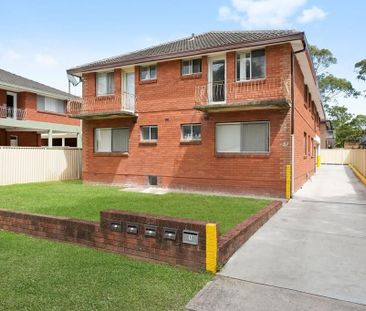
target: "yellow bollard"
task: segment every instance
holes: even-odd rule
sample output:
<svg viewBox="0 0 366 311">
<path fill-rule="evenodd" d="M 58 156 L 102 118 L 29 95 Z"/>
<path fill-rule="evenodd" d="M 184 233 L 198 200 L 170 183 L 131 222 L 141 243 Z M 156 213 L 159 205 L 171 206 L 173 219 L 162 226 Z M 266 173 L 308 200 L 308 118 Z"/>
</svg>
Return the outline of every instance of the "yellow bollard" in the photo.
<svg viewBox="0 0 366 311">
<path fill-rule="evenodd" d="M 216 224 L 211 223 L 207 223 L 209 224 L 206 224 L 206 271 L 214 273 L 216 273 L 217 269 L 217 228 Z"/>
<path fill-rule="evenodd" d="M 317 167 L 319 168 L 321 166 L 321 162 L 320 155 L 318 155 L 317 158 Z"/>
<path fill-rule="evenodd" d="M 291 197 L 291 165 L 286 165 L 286 198 L 288 201 Z"/>
</svg>

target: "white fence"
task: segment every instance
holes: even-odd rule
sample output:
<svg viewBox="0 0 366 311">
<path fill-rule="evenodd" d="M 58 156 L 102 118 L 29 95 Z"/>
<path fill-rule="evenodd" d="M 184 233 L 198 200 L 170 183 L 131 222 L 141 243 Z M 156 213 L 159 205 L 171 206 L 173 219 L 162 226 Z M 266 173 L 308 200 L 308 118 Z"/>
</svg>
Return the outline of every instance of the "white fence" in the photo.
<svg viewBox="0 0 366 311">
<path fill-rule="evenodd" d="M 320 155 L 321 157 L 321 163 L 326 164 L 351 164 L 359 170 L 363 176 L 366 176 L 366 149 L 321 149 Z"/>
<path fill-rule="evenodd" d="M 0 147 L 0 185 L 4 185 L 21 183 L 40 182 L 61 180 L 74 179 L 81 179 L 81 149 L 71 148 L 54 148 L 20 147 Z"/>
</svg>

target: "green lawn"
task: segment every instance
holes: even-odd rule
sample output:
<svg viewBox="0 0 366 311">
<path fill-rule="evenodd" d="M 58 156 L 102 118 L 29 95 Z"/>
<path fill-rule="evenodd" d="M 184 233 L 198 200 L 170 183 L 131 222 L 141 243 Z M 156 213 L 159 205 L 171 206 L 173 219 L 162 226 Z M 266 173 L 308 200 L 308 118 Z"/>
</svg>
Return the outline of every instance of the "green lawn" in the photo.
<svg viewBox="0 0 366 311">
<path fill-rule="evenodd" d="M 94 249 L 34 238 L 7 232 L 0 230 L 0 309 L 9 311 L 18 310 L 79 310 L 183 310 L 184 305 L 214 276 L 209 274 L 192 272 L 185 269 L 162 264 L 149 263 L 130 259 L 124 256 L 98 251 Z"/>
<path fill-rule="evenodd" d="M 224 233 L 268 204 L 269 200 L 262 200 L 247 198 L 191 194 L 187 193 L 170 193 L 163 195 L 124 192 L 115 187 L 86 185 L 78 181 L 69 181 L 65 182 L 56 182 L 0 186 L 0 207 L 10 209 L 51 215 L 71 217 L 92 220 L 99 220 L 99 210 L 113 208 L 123 210 L 187 218 L 206 221 L 217 222 L 220 228 L 220 234 Z"/>
</svg>

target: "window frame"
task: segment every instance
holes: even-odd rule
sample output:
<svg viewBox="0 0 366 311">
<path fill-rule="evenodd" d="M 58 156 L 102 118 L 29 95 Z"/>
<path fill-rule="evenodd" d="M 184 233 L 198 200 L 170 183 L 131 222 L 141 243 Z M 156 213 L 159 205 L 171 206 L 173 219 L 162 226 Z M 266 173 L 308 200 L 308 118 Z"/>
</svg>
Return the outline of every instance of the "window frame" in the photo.
<svg viewBox="0 0 366 311">
<path fill-rule="evenodd" d="M 114 95 L 115 93 L 114 73 L 114 72 L 115 71 L 103 71 L 99 72 L 96 72 L 95 79 L 95 93 L 96 97 L 100 97 Z M 111 74 L 112 78 L 112 92 L 110 93 L 98 93 L 98 76 L 102 75 L 103 74 L 107 74 L 105 75 Z M 108 90 L 108 86 L 106 86 L 107 88 Z"/>
<path fill-rule="evenodd" d="M 304 153 L 304 157 L 308 156 L 307 155 L 307 151 L 308 147 L 307 138 L 308 136 L 306 132 L 304 132 L 303 135 L 303 140 L 304 146 L 303 144 L 304 151 L 303 149 Z"/>
<path fill-rule="evenodd" d="M 200 123 L 183 123 L 185 124 L 181 124 L 181 141 L 184 142 L 197 142 L 202 141 L 202 124 Z M 184 135 L 183 127 L 185 126 L 190 126 L 192 137 L 191 139 L 185 139 L 183 133 Z M 200 128 L 200 137 L 199 139 L 195 138 L 193 138 L 193 126 L 199 126 Z"/>
<path fill-rule="evenodd" d="M 142 65 L 140 66 L 139 79 L 141 81 L 148 81 L 157 80 L 157 72 L 158 74 L 157 67 L 157 63 L 153 64 L 147 65 Z M 141 74 L 142 72 L 142 68 L 148 68 L 148 78 L 144 79 L 143 79 Z M 155 77 L 152 78 L 151 75 L 151 67 L 155 66 Z"/>
<path fill-rule="evenodd" d="M 181 76 L 186 76 L 197 75 L 202 74 L 202 58 L 192 58 L 188 59 L 182 59 L 181 62 Z M 193 72 L 193 67 L 194 69 L 193 63 L 195 60 L 199 60 L 200 62 L 200 71 L 198 72 Z M 185 74 L 183 72 L 183 67 L 184 67 L 183 63 L 188 61 L 189 63 L 189 72 Z"/>
<path fill-rule="evenodd" d="M 261 80 L 265 80 L 267 76 L 267 70 L 266 53 L 266 49 L 264 48 L 260 48 L 262 49 L 243 50 L 239 51 L 236 52 L 235 59 L 235 82 L 244 82 Z M 259 78 L 252 78 L 252 52 L 256 51 L 260 51 L 258 50 L 263 50 L 264 52 L 264 76 Z M 240 73 L 239 76 L 239 80 L 238 77 L 238 56 L 246 53 L 250 53 L 250 79 L 240 79 Z M 240 64 L 239 67 L 240 69 Z"/>
<path fill-rule="evenodd" d="M 270 154 L 271 150 L 271 132 L 270 123 L 272 123 L 268 120 L 264 120 L 262 121 L 249 121 L 227 122 L 219 122 L 215 124 L 215 153 L 218 154 L 231 154 L 246 155 L 251 154 L 266 155 Z M 242 136 L 243 130 L 243 126 L 241 126 L 245 124 L 266 124 L 267 126 L 267 144 L 268 150 L 266 151 L 242 151 L 243 145 L 243 140 Z M 218 151 L 217 148 L 217 126 L 224 125 L 237 125 L 239 124 L 240 126 L 240 151 Z"/>
<path fill-rule="evenodd" d="M 65 100 L 60 99 L 56 98 L 37 94 L 37 98 L 36 107 L 38 112 L 55 114 L 64 115 L 66 115 L 66 105 Z M 49 110 L 46 109 L 46 100 L 49 99 L 50 99 L 58 101 L 63 104 L 63 112 L 61 112 Z M 39 104 L 39 98 L 41 98 L 41 96 L 44 100 L 44 109 L 40 109 Z"/>
<path fill-rule="evenodd" d="M 98 128 L 94 128 L 93 131 L 94 138 L 93 140 L 94 148 L 94 153 L 99 154 L 118 154 L 116 153 L 123 154 L 128 154 L 129 152 L 129 148 L 130 132 L 130 128 L 128 127 L 124 127 L 106 128 L 100 127 Z M 127 139 L 128 141 L 127 146 L 127 150 L 125 151 L 113 151 L 113 130 L 115 129 L 119 130 L 122 129 L 127 130 Z M 98 151 L 96 138 L 96 134 L 97 130 L 102 130 L 100 129 L 106 130 L 110 130 L 111 132 L 110 137 L 111 135 L 110 147 L 111 151 Z"/>
<path fill-rule="evenodd" d="M 145 143 L 156 143 L 158 140 L 159 135 L 158 134 L 158 125 L 142 125 L 144 126 L 140 126 L 140 142 Z M 143 128 L 149 128 L 149 139 L 144 139 L 143 136 Z M 154 128 L 156 128 L 157 134 L 157 138 L 155 139 L 151 139 L 151 130 Z"/>
</svg>

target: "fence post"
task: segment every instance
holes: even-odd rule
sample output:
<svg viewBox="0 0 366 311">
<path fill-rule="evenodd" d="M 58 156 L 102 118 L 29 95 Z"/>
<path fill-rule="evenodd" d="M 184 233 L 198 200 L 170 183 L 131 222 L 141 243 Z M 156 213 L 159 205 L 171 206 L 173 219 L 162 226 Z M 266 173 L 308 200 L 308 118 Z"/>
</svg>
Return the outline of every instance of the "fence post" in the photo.
<svg viewBox="0 0 366 311">
<path fill-rule="evenodd" d="M 291 197 L 291 165 L 286 165 L 286 192 L 285 196 L 286 194 L 286 198 L 288 201 Z"/>
<path fill-rule="evenodd" d="M 212 223 L 208 223 L 207 225 L 206 223 L 206 271 L 214 273 L 216 273 L 217 269 L 217 228 L 216 224 Z"/>
</svg>

